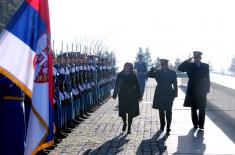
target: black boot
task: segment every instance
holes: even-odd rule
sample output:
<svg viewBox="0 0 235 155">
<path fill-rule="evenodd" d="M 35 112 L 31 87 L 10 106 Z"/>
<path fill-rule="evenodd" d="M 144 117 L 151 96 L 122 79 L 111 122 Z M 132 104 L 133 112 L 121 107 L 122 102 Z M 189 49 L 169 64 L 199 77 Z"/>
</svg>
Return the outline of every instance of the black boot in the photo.
<svg viewBox="0 0 235 155">
<path fill-rule="evenodd" d="M 129 116 L 131 115 L 128 115 L 128 129 L 127 134 L 130 134 L 131 132 L 131 127 L 133 119 L 134 118 Z"/>
<path fill-rule="evenodd" d="M 170 134 L 171 129 L 169 128 L 167 128 L 166 133 L 167 135 L 171 135 Z"/>
<path fill-rule="evenodd" d="M 126 131 L 127 124 L 125 123 L 124 122 L 122 130 L 123 132 Z"/>
<path fill-rule="evenodd" d="M 131 134 L 131 125 L 128 125 L 128 129 L 127 134 Z"/>
</svg>

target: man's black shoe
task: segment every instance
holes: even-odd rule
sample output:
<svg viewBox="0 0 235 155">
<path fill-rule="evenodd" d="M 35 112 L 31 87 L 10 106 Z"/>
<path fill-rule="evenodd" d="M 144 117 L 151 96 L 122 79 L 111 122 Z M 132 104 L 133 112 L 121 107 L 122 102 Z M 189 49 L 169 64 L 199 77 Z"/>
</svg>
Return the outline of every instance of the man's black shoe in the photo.
<svg viewBox="0 0 235 155">
<path fill-rule="evenodd" d="M 81 117 L 83 119 L 87 119 L 87 116 L 86 118 L 83 114 Z"/>
<path fill-rule="evenodd" d="M 204 128 L 203 126 L 199 126 L 199 127 L 202 131 Z"/>
<path fill-rule="evenodd" d="M 63 139 L 66 138 L 67 134 L 66 134 L 61 131 L 57 131 L 59 132 L 56 132 L 55 136 L 59 139 Z"/>
<path fill-rule="evenodd" d="M 68 125 L 69 128 L 75 128 L 77 126 L 75 125 L 74 125 L 71 121 Z"/>
<path fill-rule="evenodd" d="M 166 134 L 169 135 L 170 135 L 170 133 L 171 129 L 167 129 Z"/>
<path fill-rule="evenodd" d="M 68 128 L 64 128 L 61 130 L 65 133 L 71 133 L 72 131 L 72 129 Z"/>
<path fill-rule="evenodd" d="M 79 122 L 76 118 L 71 122 L 76 125 L 80 124 L 80 120 Z"/>
<path fill-rule="evenodd" d="M 87 117 L 92 116 L 87 112 L 85 113 L 84 113 Z"/>
<path fill-rule="evenodd" d="M 164 127 L 160 127 L 160 131 L 164 131 Z"/>
<path fill-rule="evenodd" d="M 55 136 L 54 139 L 54 143 L 57 144 L 62 142 L 62 140 Z"/>
</svg>

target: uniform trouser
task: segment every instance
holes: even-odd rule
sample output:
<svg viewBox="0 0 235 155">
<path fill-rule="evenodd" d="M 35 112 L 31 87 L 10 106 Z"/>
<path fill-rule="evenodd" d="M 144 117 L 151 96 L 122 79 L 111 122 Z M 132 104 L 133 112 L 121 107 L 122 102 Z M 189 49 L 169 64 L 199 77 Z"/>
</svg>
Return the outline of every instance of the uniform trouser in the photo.
<svg viewBox="0 0 235 155">
<path fill-rule="evenodd" d="M 67 123 L 66 120 L 66 101 L 64 100 L 60 102 L 62 102 L 63 103 L 61 108 L 62 116 L 62 125 L 65 125 Z"/>
<path fill-rule="evenodd" d="M 23 107 L 24 106 L 17 108 L 5 108 L 0 105 L 0 121 L 1 125 L 0 130 L 0 154 L 5 155 L 19 155 L 24 153 L 25 132 L 24 114 Z M 0 104 L 4 104 L 2 103 L 0 103 Z M 8 103 L 11 104 L 13 103 Z"/>
<path fill-rule="evenodd" d="M 105 97 L 107 97 L 109 93 L 108 83 L 107 85 L 106 83 L 105 90 Z"/>
<path fill-rule="evenodd" d="M 128 114 L 123 114 L 125 115 L 121 116 L 123 121 L 124 125 L 126 125 L 127 115 L 128 115 L 128 130 L 132 129 L 131 128 L 132 123 L 133 121 L 133 117 Z"/>
<path fill-rule="evenodd" d="M 86 95 L 82 94 L 80 100 L 80 112 L 83 113 L 84 113 L 84 108 L 85 110 L 84 106 L 85 100 L 85 96 Z"/>
<path fill-rule="evenodd" d="M 99 102 L 99 88 L 97 87 L 95 88 L 96 90 L 95 89 L 96 93 L 95 92 L 96 96 L 96 104 L 100 103 Z"/>
<path fill-rule="evenodd" d="M 102 86 L 101 89 L 101 99 L 103 102 L 104 98 L 104 86 Z"/>
<path fill-rule="evenodd" d="M 92 106 L 92 91 L 90 90 L 88 94 L 88 110 L 90 110 Z"/>
<path fill-rule="evenodd" d="M 93 91 L 91 89 L 89 97 L 90 99 L 90 110 L 93 106 Z"/>
<path fill-rule="evenodd" d="M 96 90 L 94 90 L 96 89 L 92 90 L 92 105 L 94 106 L 96 102 Z"/>
<path fill-rule="evenodd" d="M 73 120 L 74 116 L 73 109 L 73 101 L 71 98 L 66 101 L 68 101 L 66 113 L 67 117 L 67 121 L 69 122 Z"/>
<path fill-rule="evenodd" d="M 80 113 L 80 102 L 79 98 L 76 98 L 74 101 L 75 104 L 74 109 L 75 116 L 78 116 Z"/>
<path fill-rule="evenodd" d="M 198 110 L 198 114 L 197 112 L 197 108 L 195 107 L 191 107 L 191 112 L 192 122 L 194 126 L 198 126 L 199 124 L 199 127 L 204 127 L 205 117 L 205 108 L 199 108 Z"/>
<path fill-rule="evenodd" d="M 170 109 L 165 110 L 161 110 L 159 109 L 160 124 L 161 127 L 159 128 L 164 129 L 165 125 L 165 118 L 166 116 L 167 125 L 167 129 L 170 129 L 172 118 L 172 110 Z"/>
<path fill-rule="evenodd" d="M 85 105 L 84 107 L 86 112 L 88 111 L 89 103 L 89 92 L 87 91 L 85 95 L 85 103 L 84 101 Z"/>
<path fill-rule="evenodd" d="M 57 104 L 57 107 L 54 111 L 54 115 L 55 125 L 57 128 L 61 128 L 62 126 L 62 115 L 61 104 L 57 102 L 61 102 L 57 100 L 58 101 L 54 104 Z"/>
<path fill-rule="evenodd" d="M 139 75 L 138 78 L 139 83 L 141 92 L 141 96 L 143 96 L 145 88 L 145 83 L 146 77 L 144 76 Z"/>
</svg>

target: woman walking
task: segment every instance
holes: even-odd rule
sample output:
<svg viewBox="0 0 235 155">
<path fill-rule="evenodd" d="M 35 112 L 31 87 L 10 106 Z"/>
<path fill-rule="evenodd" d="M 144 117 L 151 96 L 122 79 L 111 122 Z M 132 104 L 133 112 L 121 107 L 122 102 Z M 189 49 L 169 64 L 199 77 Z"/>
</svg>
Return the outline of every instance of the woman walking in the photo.
<svg viewBox="0 0 235 155">
<path fill-rule="evenodd" d="M 139 115 L 139 101 L 141 101 L 141 94 L 140 87 L 139 85 L 137 76 L 133 69 L 133 64 L 128 62 L 126 64 L 125 62 L 124 69 L 119 73 L 118 73 L 117 77 L 113 94 L 113 98 L 116 99 L 117 95 L 119 100 L 119 106 L 118 104 L 119 110 L 119 116 L 122 117 L 123 122 L 123 126 L 122 130 L 123 132 L 126 131 L 127 123 L 126 124 L 127 118 L 128 115 L 128 128 L 127 133 L 130 134 L 131 132 L 131 126 L 133 118 Z"/>
</svg>

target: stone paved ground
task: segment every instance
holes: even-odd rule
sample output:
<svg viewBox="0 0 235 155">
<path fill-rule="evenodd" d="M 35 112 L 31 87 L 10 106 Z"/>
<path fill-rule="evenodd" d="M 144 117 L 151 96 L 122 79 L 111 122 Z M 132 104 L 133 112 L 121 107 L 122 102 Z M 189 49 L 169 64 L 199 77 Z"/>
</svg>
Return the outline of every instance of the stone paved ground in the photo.
<svg viewBox="0 0 235 155">
<path fill-rule="evenodd" d="M 224 110 L 212 110 L 209 105 L 206 111 L 205 130 L 201 130 L 192 128 L 190 109 L 183 107 L 184 96 L 185 96 L 184 92 L 185 88 L 180 85 L 187 81 L 179 80 L 179 93 L 174 103 L 173 108 L 172 126 L 171 127 L 172 131 L 170 136 L 165 136 L 165 132 L 161 133 L 157 132 L 159 129 L 159 124 L 158 111 L 151 108 L 151 103 L 153 96 L 156 82 L 152 80 L 148 80 L 147 86 L 145 92 L 144 99 L 140 105 L 140 111 L 141 115 L 135 118 L 133 122 L 132 133 L 128 135 L 122 132 L 122 125 L 121 118 L 118 117 L 117 100 L 110 99 L 98 109 L 86 120 L 76 127 L 73 132 L 68 135 L 50 154 L 55 155 L 59 154 L 64 155 L 113 155 L 117 154 L 122 155 L 171 155 L 199 155 L 203 154 L 210 155 L 235 155 L 235 135 L 234 128 L 221 117 L 217 113 Z M 224 96 L 219 96 L 220 100 Z"/>
</svg>

